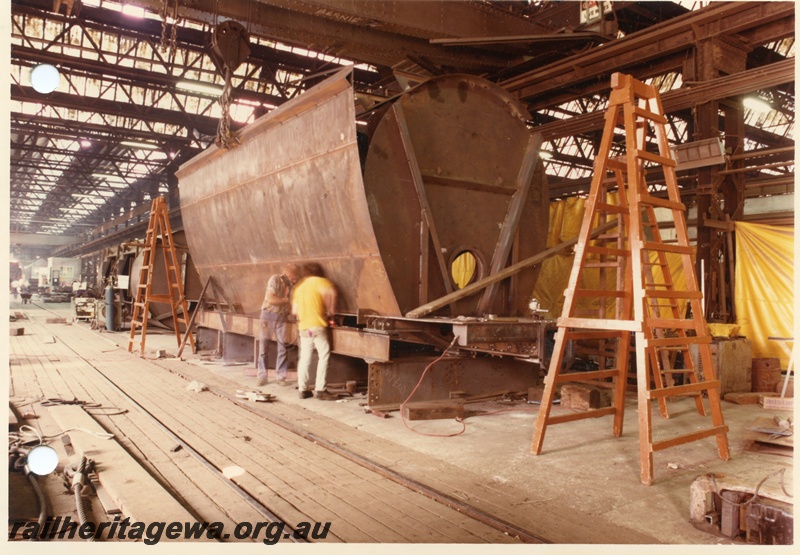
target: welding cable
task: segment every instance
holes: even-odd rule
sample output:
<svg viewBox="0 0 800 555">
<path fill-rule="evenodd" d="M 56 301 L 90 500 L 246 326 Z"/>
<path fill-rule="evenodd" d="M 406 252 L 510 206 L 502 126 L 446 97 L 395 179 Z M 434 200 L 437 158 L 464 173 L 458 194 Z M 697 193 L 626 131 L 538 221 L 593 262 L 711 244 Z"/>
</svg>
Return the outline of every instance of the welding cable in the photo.
<svg viewBox="0 0 800 555">
<path fill-rule="evenodd" d="M 83 483 L 87 464 L 87 460 L 85 456 L 83 456 L 77 469 L 73 477 L 72 487 L 75 499 L 77 511 L 79 518 L 80 525 L 83 526 L 87 521 L 83 499 L 81 494 L 83 487 Z M 90 536 L 86 541 L 93 542 L 94 540 L 94 536 Z"/>
<path fill-rule="evenodd" d="M 759 491 L 762 485 L 770 478 L 777 475 L 780 475 L 780 485 L 784 494 L 790 498 L 794 498 L 786 489 L 784 481 L 785 468 L 776 471 L 768 475 L 761 480 L 756 487 L 751 498 L 741 503 L 737 503 L 729 500 L 723 497 L 715 478 L 715 474 L 709 474 L 715 493 L 721 497 L 725 502 L 738 507 L 747 506 L 754 502 L 759 496 Z"/>
<path fill-rule="evenodd" d="M 449 434 L 433 434 L 420 432 L 409 426 L 404 415 L 404 407 L 410 400 L 420 386 L 427 372 L 437 363 L 442 360 L 455 344 L 457 340 L 455 336 L 449 346 L 444 350 L 440 356 L 429 364 L 424 370 L 418 382 L 412 391 L 400 407 L 400 412 L 402 420 L 406 428 L 413 432 L 424 436 L 433 437 L 454 437 L 462 434 L 466 429 L 466 425 L 461 417 L 454 419 L 462 425 L 462 429 L 457 432 Z"/>
<path fill-rule="evenodd" d="M 43 492 L 36 476 L 28 467 L 26 463 L 24 470 L 30 482 L 38 500 L 40 510 L 39 510 L 37 534 L 36 534 L 31 537 L 31 542 L 40 538 L 36 537 L 44 531 L 45 523 L 47 516 L 47 500 Z"/>
<path fill-rule="evenodd" d="M 73 431 L 80 431 L 102 439 L 111 439 L 115 437 L 114 434 L 103 432 L 97 432 L 84 428 L 78 427 L 70 428 L 61 432 L 60 433 L 46 436 L 42 435 L 39 431 L 32 427 L 27 425 L 20 426 L 20 433 L 18 434 L 21 440 L 25 441 L 25 436 L 30 437 L 35 434 L 41 445 L 45 440 L 54 439 L 63 436 L 63 435 Z M 27 428 L 33 430 L 34 434 L 23 432 L 23 428 Z"/>
</svg>

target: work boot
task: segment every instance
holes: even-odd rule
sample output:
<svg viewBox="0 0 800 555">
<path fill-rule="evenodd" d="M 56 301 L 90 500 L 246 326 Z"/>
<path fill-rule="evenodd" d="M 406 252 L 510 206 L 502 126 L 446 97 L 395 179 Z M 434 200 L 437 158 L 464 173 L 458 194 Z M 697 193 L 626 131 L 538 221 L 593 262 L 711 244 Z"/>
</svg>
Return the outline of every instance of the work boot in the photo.
<svg viewBox="0 0 800 555">
<path fill-rule="evenodd" d="M 329 392 L 326 390 L 322 390 L 320 391 L 316 391 L 315 398 L 321 400 L 334 400 L 338 399 L 338 396 Z"/>
<path fill-rule="evenodd" d="M 261 387 L 266 385 L 268 384 L 268 380 L 267 377 L 262 377 L 257 379 L 257 387 Z"/>
<path fill-rule="evenodd" d="M 276 382 L 277 384 L 281 386 L 285 386 L 289 385 L 286 378 L 284 377 L 279 377 Z"/>
<path fill-rule="evenodd" d="M 306 399 L 312 397 L 313 395 L 312 391 L 306 390 L 300 390 L 299 393 L 299 398 L 302 399 Z"/>
</svg>

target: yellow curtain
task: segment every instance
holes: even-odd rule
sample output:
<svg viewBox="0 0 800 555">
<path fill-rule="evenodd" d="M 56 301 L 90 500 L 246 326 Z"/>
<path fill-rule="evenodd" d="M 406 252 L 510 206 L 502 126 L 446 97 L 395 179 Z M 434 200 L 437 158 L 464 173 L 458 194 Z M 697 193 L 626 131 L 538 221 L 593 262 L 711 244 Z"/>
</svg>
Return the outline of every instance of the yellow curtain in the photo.
<svg viewBox="0 0 800 555">
<path fill-rule="evenodd" d="M 547 317 L 553 318 L 561 316 L 564 302 L 564 292 L 568 284 L 574 258 L 573 253 L 570 249 L 549 258 L 544 261 L 532 296 L 539 300 L 541 308 L 548 310 Z M 579 197 L 574 197 L 551 203 L 548 236 L 548 248 L 575 237 L 579 234 L 583 219 L 586 199 Z M 675 288 L 680 291 L 686 288 L 681 256 L 673 253 L 667 253 L 667 260 Z M 581 286 L 590 289 L 600 289 L 600 270 L 596 268 L 585 268 L 582 274 Z M 600 311 L 596 299 L 580 298 L 577 303 L 577 308 Z M 612 268 L 605 269 L 606 281 L 605 289 L 613 289 L 616 278 L 616 271 Z M 658 266 L 653 266 L 653 276 L 655 283 L 663 283 L 663 274 Z M 614 299 L 609 299 L 606 308 L 606 318 L 614 318 Z M 618 205 L 618 194 L 614 192 L 607 195 L 606 203 Z M 681 314 L 685 313 L 686 301 L 678 301 Z M 662 308 L 662 317 L 671 317 L 667 309 Z M 657 253 L 651 253 L 651 261 L 657 261 Z M 589 257 L 596 258 L 596 254 Z"/>
<path fill-rule="evenodd" d="M 741 329 L 741 334 L 749 338 L 752 344 L 754 357 L 775 357 L 780 359 L 782 368 L 788 367 L 791 344 L 768 340 L 769 337 L 793 337 L 794 307 L 794 228 L 735 222 L 736 242 L 735 295 L 737 322 Z"/>
</svg>

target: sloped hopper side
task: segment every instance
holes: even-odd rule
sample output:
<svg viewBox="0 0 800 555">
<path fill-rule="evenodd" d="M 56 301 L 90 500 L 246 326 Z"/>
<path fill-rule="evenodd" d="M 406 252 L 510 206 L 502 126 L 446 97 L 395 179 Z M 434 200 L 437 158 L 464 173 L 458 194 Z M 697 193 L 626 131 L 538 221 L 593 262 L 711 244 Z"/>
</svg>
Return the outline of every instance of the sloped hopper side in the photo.
<svg viewBox="0 0 800 555">
<path fill-rule="evenodd" d="M 365 165 L 364 182 L 373 225 L 384 264 L 402 313 L 446 295 L 445 280 L 456 289 L 451 265 L 462 252 L 470 252 L 477 263 L 475 280 L 489 276 L 491 263 L 513 203 L 524 195 L 517 231 L 505 234 L 509 255 L 499 269 L 545 250 L 549 212 L 549 198 L 543 167 L 536 150 L 528 146 L 533 137 L 526 123 L 530 115 L 506 91 L 483 79 L 465 75 L 446 75 L 427 81 L 400 97 L 384 114 L 373 132 Z M 436 313 L 444 315 L 477 315 L 488 313 L 503 316 L 530 316 L 528 305 L 539 267 L 529 268 L 500 284 L 492 303 L 480 308 L 480 294 L 462 300 Z M 437 236 L 443 260 L 437 259 L 433 235 Z M 527 157 L 534 171 L 521 172 Z M 527 185 L 519 175 L 530 176 Z"/>
<path fill-rule="evenodd" d="M 400 311 L 386 273 L 373 230 L 364 190 L 356 138 L 354 96 L 348 78 L 351 70 L 344 70 L 244 128 L 240 136 L 241 144 L 229 151 L 213 146 L 181 167 L 178 172 L 183 223 L 190 252 L 203 283 L 212 275 L 233 303 L 241 305 L 245 315 L 258 315 L 268 278 L 287 262 L 319 261 L 340 292 L 339 311 L 353 314 L 361 306 L 385 315 L 398 315 Z"/>
</svg>

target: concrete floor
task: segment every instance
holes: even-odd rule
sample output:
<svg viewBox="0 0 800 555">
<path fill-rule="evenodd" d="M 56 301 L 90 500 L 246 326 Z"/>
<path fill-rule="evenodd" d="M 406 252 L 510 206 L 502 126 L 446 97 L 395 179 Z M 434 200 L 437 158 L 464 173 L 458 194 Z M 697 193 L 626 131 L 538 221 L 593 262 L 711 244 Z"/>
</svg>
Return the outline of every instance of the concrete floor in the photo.
<svg viewBox="0 0 800 555">
<path fill-rule="evenodd" d="M 485 485 L 499 484 L 519 491 L 518 510 L 540 513 L 543 519 L 551 518 L 549 508 L 557 506 L 584 516 L 588 529 L 618 529 L 621 544 L 628 533 L 637 538 L 652 538 L 652 544 L 728 545 L 732 543 L 694 528 L 689 522 L 689 495 L 691 483 L 702 474 L 714 473 L 719 481 L 757 485 L 766 476 L 784 467 L 791 491 L 793 458 L 745 450 L 754 434 L 747 430 L 756 418 L 781 413 L 765 410 L 756 405 L 739 405 L 723 402 L 724 417 L 729 427 L 730 461 L 720 460 L 713 438 L 671 448 L 655 454 L 655 485 L 645 486 L 640 483 L 636 398 L 631 393 L 627 398 L 624 436 L 613 438 L 611 416 L 549 426 L 541 456 L 529 453 L 538 406 L 521 402 L 510 404 L 492 402 L 470 406 L 474 409 L 505 412 L 467 418 L 465 432 L 452 438 L 432 437 L 423 434 L 453 434 L 463 427 L 454 420 L 417 421 L 404 424 L 397 411 L 385 420 L 365 413 L 366 396 L 360 395 L 338 402 L 298 399 L 296 388 L 272 383 L 259 389 L 274 394 L 278 402 L 302 406 L 309 411 L 335 419 L 359 430 L 407 447 L 410 458 L 417 451 L 480 477 Z M 710 425 L 710 418 L 698 418 L 693 400 L 686 399 L 670 402 L 672 418 L 665 420 L 653 409 L 654 437 L 675 435 Z M 257 388 L 250 364 L 226 366 L 220 361 L 209 361 L 184 351 L 184 360 L 226 378 L 246 389 Z M 160 332 L 147 334 L 147 352 L 165 349 L 169 355 L 177 352 L 176 336 Z M 128 332 L 102 333 L 109 340 L 127 349 Z M 552 521 L 553 537 L 569 537 L 569 530 L 558 530 L 559 522 Z M 469 491 L 449 493 L 469 501 Z M 763 487 L 780 487 L 774 478 Z M 46 308 L 62 310 L 68 307 L 53 304 Z"/>
</svg>

